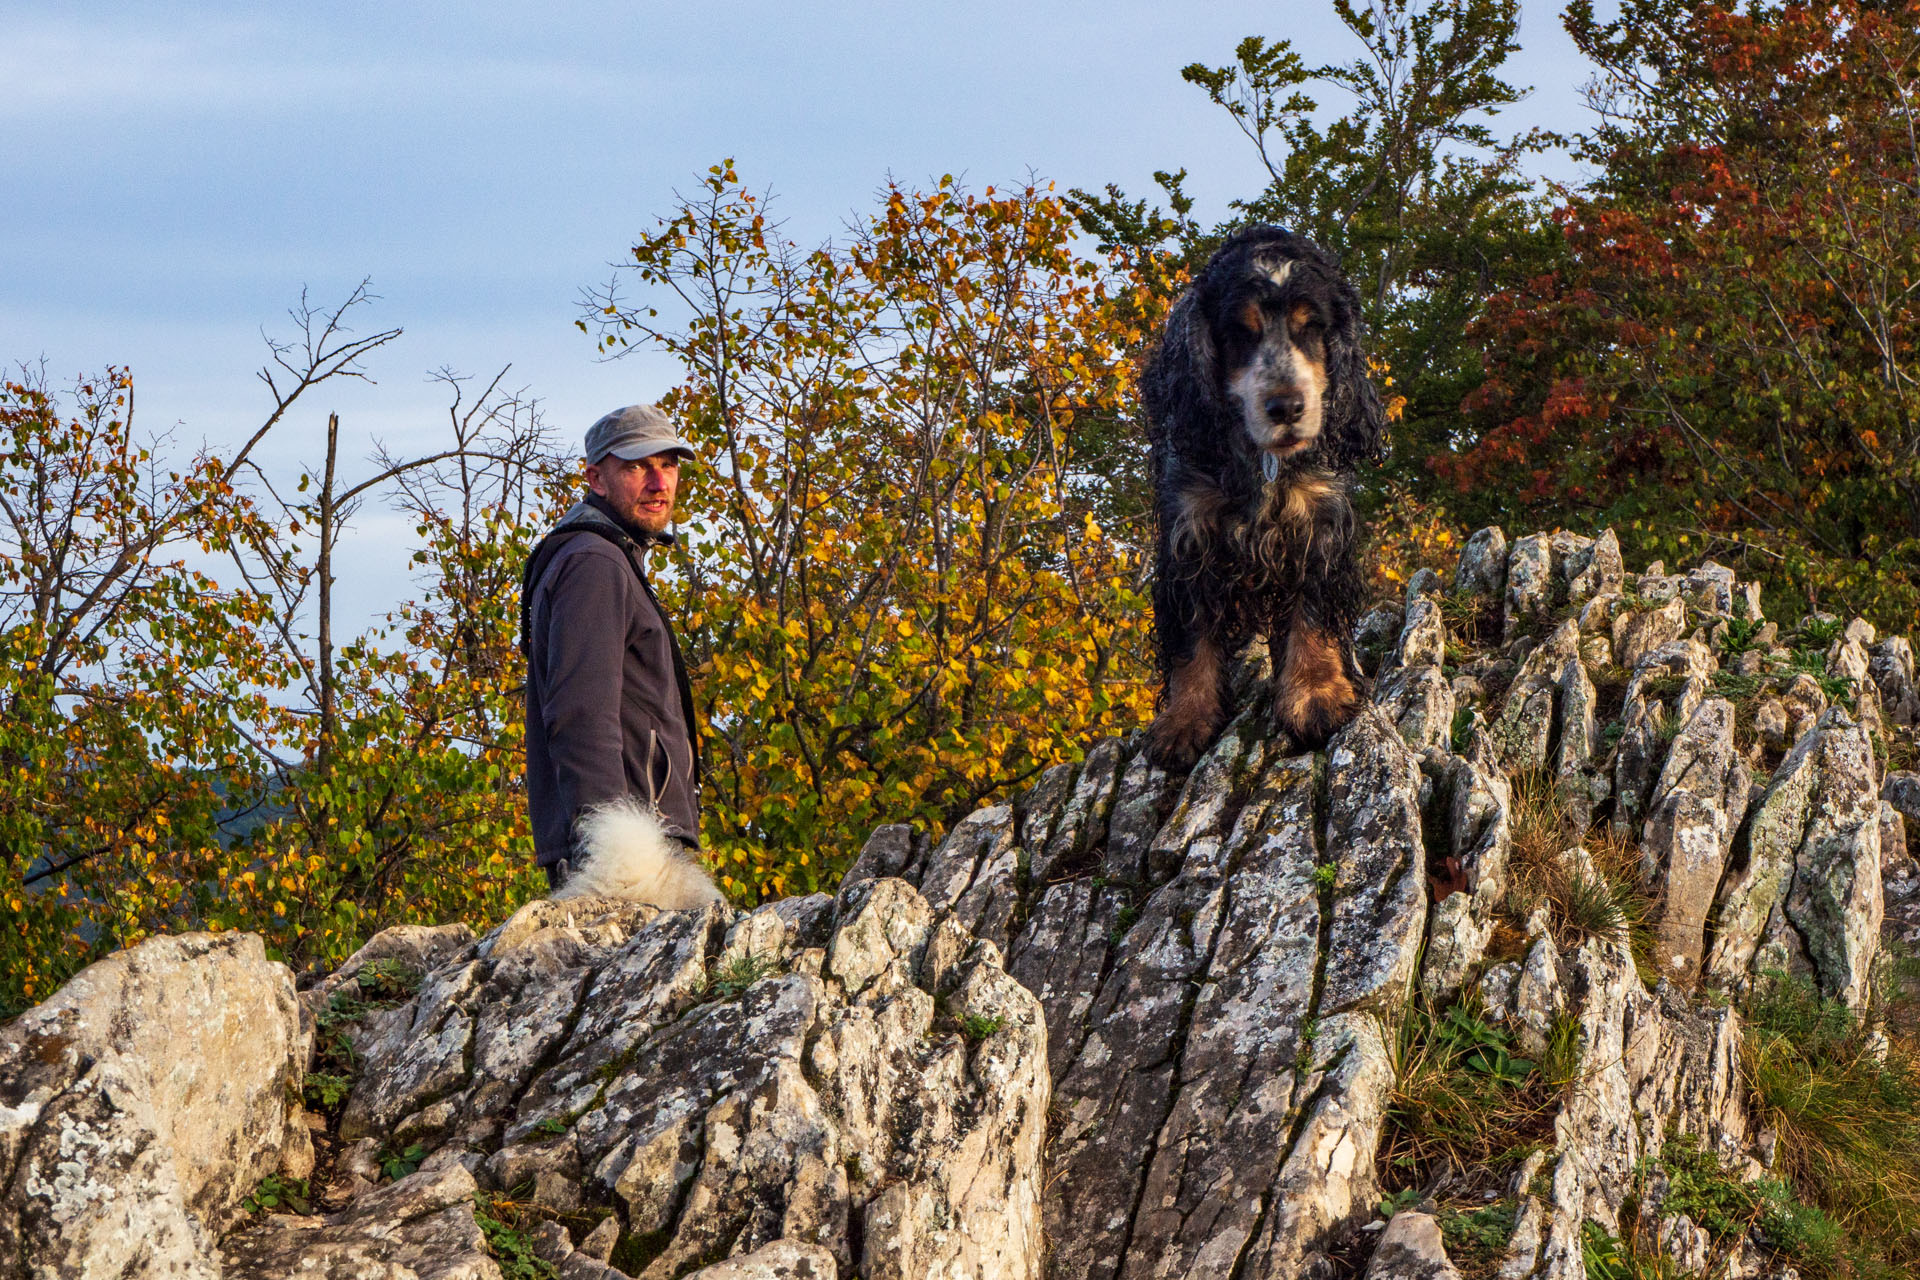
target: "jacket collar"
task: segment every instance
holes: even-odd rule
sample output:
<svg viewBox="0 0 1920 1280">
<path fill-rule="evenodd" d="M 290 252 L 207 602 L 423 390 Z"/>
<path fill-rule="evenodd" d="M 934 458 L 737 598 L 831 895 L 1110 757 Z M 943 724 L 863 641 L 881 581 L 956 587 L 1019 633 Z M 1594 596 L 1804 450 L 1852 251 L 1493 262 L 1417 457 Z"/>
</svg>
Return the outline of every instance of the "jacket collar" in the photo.
<svg viewBox="0 0 1920 1280">
<path fill-rule="evenodd" d="M 607 501 L 599 495 L 589 492 L 566 512 L 555 526 L 555 530 L 585 525 L 596 525 L 614 531 L 643 549 L 653 546 L 671 546 L 677 541 L 672 532 L 650 533 L 619 518 Z"/>
</svg>

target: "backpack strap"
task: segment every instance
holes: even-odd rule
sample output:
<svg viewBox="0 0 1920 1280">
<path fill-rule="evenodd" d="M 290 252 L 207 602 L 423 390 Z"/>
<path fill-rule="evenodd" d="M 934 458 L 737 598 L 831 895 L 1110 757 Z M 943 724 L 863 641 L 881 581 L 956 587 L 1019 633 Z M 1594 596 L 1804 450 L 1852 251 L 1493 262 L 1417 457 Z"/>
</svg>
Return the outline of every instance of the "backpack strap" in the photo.
<svg viewBox="0 0 1920 1280">
<path fill-rule="evenodd" d="M 589 522 L 581 522 L 554 529 L 544 536 L 530 557 L 522 575 L 519 621 L 519 647 L 523 657 L 531 659 L 531 633 L 532 595 L 557 552 L 576 534 L 591 533 L 603 538 L 626 551 L 626 540 L 617 531 Z"/>
</svg>

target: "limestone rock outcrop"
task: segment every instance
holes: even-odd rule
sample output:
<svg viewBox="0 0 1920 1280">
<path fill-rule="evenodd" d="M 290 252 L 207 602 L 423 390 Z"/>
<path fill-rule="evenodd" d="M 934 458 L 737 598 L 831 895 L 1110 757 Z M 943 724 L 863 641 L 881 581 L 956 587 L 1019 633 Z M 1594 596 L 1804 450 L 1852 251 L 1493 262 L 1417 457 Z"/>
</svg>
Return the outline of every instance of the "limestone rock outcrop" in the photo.
<svg viewBox="0 0 1920 1280">
<path fill-rule="evenodd" d="M 1738 998 L 1771 975 L 1808 979 L 1820 993 L 1864 1009 L 1890 921 L 1882 886 L 1883 833 L 1904 818 L 1881 794 L 1886 727 L 1862 635 L 1777 652 L 1747 657 L 1782 634 L 1760 620 L 1758 594 L 1723 567 L 1627 575 L 1613 536 L 1521 538 L 1500 565 L 1505 539 L 1494 529 L 1470 539 L 1449 592 L 1429 573 L 1361 625 L 1376 677 L 1374 706 L 1317 756 L 1293 754 L 1260 715 L 1271 667 L 1256 646 L 1235 677 L 1244 710 L 1185 779 L 1161 775 L 1126 741 L 1101 743 L 1012 803 L 978 811 L 937 843 L 896 827 L 877 831 L 850 876 L 897 875 L 919 886 L 935 913 L 996 944 L 1047 1011 L 1055 1111 L 1045 1215 L 1050 1276 L 1333 1276 L 1350 1264 L 1383 1183 L 1378 1159 L 1415 992 L 1435 1013 L 1454 1000 L 1512 1033 L 1517 1053 L 1563 1055 L 1568 1084 L 1552 1105 L 1551 1141 L 1513 1174 L 1505 1276 L 1581 1277 L 1589 1232 L 1624 1232 L 1627 1204 L 1643 1197 L 1678 1259 L 1690 1249 L 1736 1275 L 1772 1267 L 1753 1240 L 1712 1246 L 1681 1217 L 1661 1218 L 1644 1182 L 1668 1142 L 1683 1141 L 1738 1170 L 1763 1168 L 1740 1072 L 1740 1015 L 1702 987 Z M 1577 902 L 1634 885 L 1659 907 L 1641 955 L 1626 924 L 1569 920 L 1563 902 L 1515 914 L 1521 872 Z M 1376 1249 L 1381 1274 L 1445 1274 L 1413 1223 Z M 1754 708 L 1769 699 L 1796 706 L 1783 741 L 1762 738 Z M 1525 936 L 1511 959 L 1490 954 L 1501 928 Z M 1532 846 L 1517 871 L 1516 830 L 1526 826 Z M 1850 710 L 1827 705 L 1825 690 L 1844 687 Z"/>
<path fill-rule="evenodd" d="M 1230 728 L 1184 782 L 1167 777 L 1126 744 L 1102 744 L 1081 767 L 1056 770 L 1022 804 L 981 811 L 936 846 L 918 845 L 900 828 L 878 831 L 852 875 L 883 869 L 919 885 L 932 908 L 981 937 L 1003 940 L 1011 972 L 1036 991 L 1046 1011 L 1055 1087 L 1046 1223 L 1051 1276 L 1299 1275 L 1316 1266 L 1331 1229 L 1364 1210 L 1376 1193 L 1374 1159 L 1393 1075 L 1389 1048 L 1412 981 L 1426 908 L 1417 759 L 1377 710 L 1339 734 L 1325 758 L 1283 753 L 1251 713 Z"/>
<path fill-rule="evenodd" d="M 10 1274 L 38 1276 L 218 1276 L 211 1247 L 263 1176 L 284 1171 L 302 1176 L 312 1164 L 312 1149 L 296 1103 L 307 1051 L 290 972 L 267 959 L 258 936 L 192 934 L 153 939 L 97 963 L 0 1031 L 0 1262 Z"/>
<path fill-rule="evenodd" d="M 340 1139 L 421 1146 L 501 1192 L 527 1186 L 539 1201 L 563 1210 L 610 1207 L 619 1223 L 615 1252 L 630 1274 L 653 1280 L 783 1242 L 826 1251 L 842 1267 L 867 1277 L 1031 1274 L 1039 1251 L 1039 1159 L 1049 1098 L 1040 1004 L 1002 969 L 995 948 L 941 921 L 907 884 L 883 877 L 850 887 L 838 901 L 823 895 L 777 903 L 736 919 L 723 908 L 677 913 L 603 900 L 534 903 L 428 972 L 412 1001 L 366 1018 L 350 1031 L 363 1071 L 340 1116 Z"/>
<path fill-rule="evenodd" d="M 228 1280 L 273 1280 L 294 1275 L 331 1280 L 497 1280 L 502 1272 L 487 1250 L 485 1237 L 475 1216 L 473 1178 L 462 1166 L 454 1164 L 415 1173 L 356 1197 L 345 1212 L 325 1218 L 308 1215 L 273 1215 L 259 1229 L 237 1233 L 225 1243 L 222 1260 Z"/>
<path fill-rule="evenodd" d="M 1790 1273 L 1761 1235 L 1714 1236 L 1663 1200 L 1662 1160 L 1674 1142 L 1753 1178 L 1773 1159 L 1741 1078 L 1742 999 L 1778 974 L 1862 1011 L 1885 976 L 1885 940 L 1920 941 L 1920 773 L 1911 772 L 1916 697 L 1907 642 L 1833 619 L 1764 622 L 1757 592 L 1720 565 L 1629 573 L 1613 534 L 1506 536 L 1475 533 L 1450 580 L 1425 570 L 1364 620 L 1356 646 L 1374 682 L 1372 703 L 1320 753 L 1300 753 L 1270 725 L 1272 663 L 1256 643 L 1232 677 L 1240 714 L 1185 777 L 1153 767 L 1134 736 L 1104 741 L 934 839 L 903 825 L 876 829 L 834 894 L 676 913 L 606 899 L 531 903 L 480 937 L 463 924 L 388 930 L 296 999 L 289 975 L 244 937 L 162 939 L 112 958 L 0 1033 L 0 1265 L 29 1276 L 496 1277 L 507 1259 L 565 1280 L 826 1278 L 1446 1277 L 1470 1207 L 1475 1276 L 1579 1278 L 1593 1240 L 1633 1231 L 1680 1266 L 1734 1277 Z M 1479 1069 L 1525 1085 L 1532 1126 L 1507 1163 L 1448 1169 L 1419 1154 L 1418 1063 L 1440 1034 L 1476 1036 Z M 323 1157 L 293 1214 L 240 1210 L 261 1180 L 308 1178 L 310 1123 Z M 336 1072 L 342 1095 L 305 1120 L 288 1100 L 308 1071 Z M 1655 904 L 1642 937 L 1618 903 Z"/>
</svg>

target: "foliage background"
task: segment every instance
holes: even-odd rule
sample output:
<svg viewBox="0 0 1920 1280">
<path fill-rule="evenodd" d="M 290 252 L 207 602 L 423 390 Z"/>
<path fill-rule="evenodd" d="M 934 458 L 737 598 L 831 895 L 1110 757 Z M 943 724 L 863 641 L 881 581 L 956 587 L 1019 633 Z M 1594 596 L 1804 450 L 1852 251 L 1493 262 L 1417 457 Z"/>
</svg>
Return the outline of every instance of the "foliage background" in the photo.
<svg viewBox="0 0 1920 1280">
<path fill-rule="evenodd" d="M 1147 715 L 1144 457 L 1132 370 L 1188 270 L 1240 222 L 1277 218 L 1335 247 L 1364 291 L 1380 371 L 1401 411 L 1390 462 L 1366 479 L 1377 588 L 1389 592 L 1420 564 L 1446 564 L 1471 526 L 1617 528 L 1632 557 L 1730 557 L 1767 583 L 1771 609 L 1847 608 L 1897 631 L 1913 623 L 1920 516 L 1913 395 L 1916 6 L 1631 0 L 1611 23 L 1575 2 L 1564 20 L 1594 67 L 1594 127 L 1571 141 L 1513 125 L 1526 93 L 1502 72 L 1519 38 L 1517 0 L 1335 0 L 1356 52 L 1349 62 L 1310 67 L 1285 41 L 1249 36 L 1225 63 L 1182 72 L 1255 147 L 1268 180 L 1222 226 L 1199 226 L 1172 165 L 1152 202 L 1123 192 L 889 184 L 835 242 L 806 250 L 783 237 L 765 195 L 721 163 L 663 212 L 579 322 L 604 352 L 664 352 L 687 371 L 667 400 L 713 459 L 688 484 L 686 540 L 659 571 L 695 663 L 714 759 L 703 833 L 718 871 L 740 901 L 828 885 L 875 822 L 905 818 L 933 830 Z M 338 421 L 308 414 L 313 387 L 348 377 L 397 331 L 364 332 L 364 291 L 329 310 L 302 303 L 268 364 L 269 414 L 239 449 L 197 452 L 135 427 L 133 384 L 117 369 L 64 389 L 23 368 L 0 395 L 0 1008 L 31 1004 L 90 958 L 161 929 L 251 927 L 296 966 L 336 962 L 378 927 L 406 920 L 494 919 L 533 890 L 521 793 L 516 580 L 527 548 L 576 488 L 575 465 L 524 400 L 449 375 L 445 439 L 423 456 L 359 455 Z M 368 500 L 414 519 L 418 594 L 367 633 L 335 636 L 332 605 L 340 534 Z M 1529 166 L 1564 141 L 1596 175 L 1577 191 L 1543 184 Z M 322 456 L 302 472 L 273 472 L 261 441 L 311 429 Z"/>
</svg>

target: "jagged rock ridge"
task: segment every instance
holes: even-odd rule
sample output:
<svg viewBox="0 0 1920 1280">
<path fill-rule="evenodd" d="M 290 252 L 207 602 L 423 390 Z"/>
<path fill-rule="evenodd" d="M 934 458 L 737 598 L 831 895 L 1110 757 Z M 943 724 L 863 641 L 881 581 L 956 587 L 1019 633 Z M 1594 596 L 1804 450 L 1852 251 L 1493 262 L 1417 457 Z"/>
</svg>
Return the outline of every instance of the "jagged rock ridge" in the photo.
<svg viewBox="0 0 1920 1280">
<path fill-rule="evenodd" d="M 253 1162 L 167 1200 L 166 1255 L 101 1247 L 92 1274 L 498 1275 L 474 1203 L 507 1194 L 550 1213 L 531 1242 L 562 1276 L 1274 1276 L 1351 1275 L 1447 1275 L 1433 1221 L 1406 1212 L 1371 1246 L 1397 1046 L 1412 1003 L 1470 999 L 1534 1055 L 1571 1031 L 1577 1081 L 1555 1101 L 1550 1142 L 1513 1173 L 1518 1209 L 1501 1276 L 1581 1276 L 1585 1224 L 1613 1231 L 1636 1172 L 1676 1134 L 1755 1171 L 1768 1156 L 1738 1081 L 1739 1014 L 1696 997 L 1701 984 L 1738 994 L 1761 973 L 1784 970 L 1857 1007 L 1867 1002 L 1886 936 L 1920 933 L 1904 830 L 1920 809 L 1920 776 L 1902 771 L 1919 705 L 1907 641 L 1817 618 L 1797 635 L 1827 637 L 1816 664 L 1760 615 L 1758 593 L 1721 566 L 1628 574 L 1613 535 L 1506 538 L 1488 529 L 1468 541 L 1451 584 L 1425 572 L 1358 629 L 1374 704 L 1320 755 L 1295 754 L 1269 731 L 1267 662 L 1256 648 L 1235 676 L 1242 712 L 1185 779 L 1153 769 L 1130 739 L 1098 743 L 1014 802 L 977 811 L 935 844 L 900 826 L 877 830 L 839 891 L 732 916 L 602 903 L 532 904 L 481 940 L 461 926 L 390 931 L 290 1007 L 284 970 L 254 960 L 281 1046 L 248 1077 L 283 1087 L 306 1064 L 316 1026 L 351 1043 L 359 1072 L 328 1133 L 319 1215 L 244 1218 L 237 1202 L 262 1172 L 302 1173 L 304 1130 L 256 1106 Z M 59 1058 L 60 996 L 0 1033 L 0 1255 L 35 1268 L 50 1225 L 73 1205 L 143 1204 L 157 1173 L 71 1151 L 46 1120 L 88 1092 L 88 1050 L 51 1074 L 18 1064 Z M 1636 874 L 1665 899 L 1644 978 L 1625 936 L 1571 936 L 1543 906 L 1515 929 L 1509 891 L 1538 867 L 1543 804 L 1570 835 L 1546 855 L 1560 875 L 1600 875 L 1601 840 L 1636 851 Z M 1704 1266 L 1713 1250 L 1697 1225 L 1669 1215 L 1658 1232 L 1683 1265 Z M 1775 1265 L 1749 1240 L 1711 1257 L 1726 1275 L 1758 1275 Z M 379 966 L 419 975 L 417 993 L 367 1008 Z M 412 1147 L 419 1171 L 384 1183 L 381 1158 Z M 128 1096 L 123 1111 L 156 1132 L 151 1103 Z M 81 1195 L 44 1192 L 54 1166 Z"/>
</svg>

